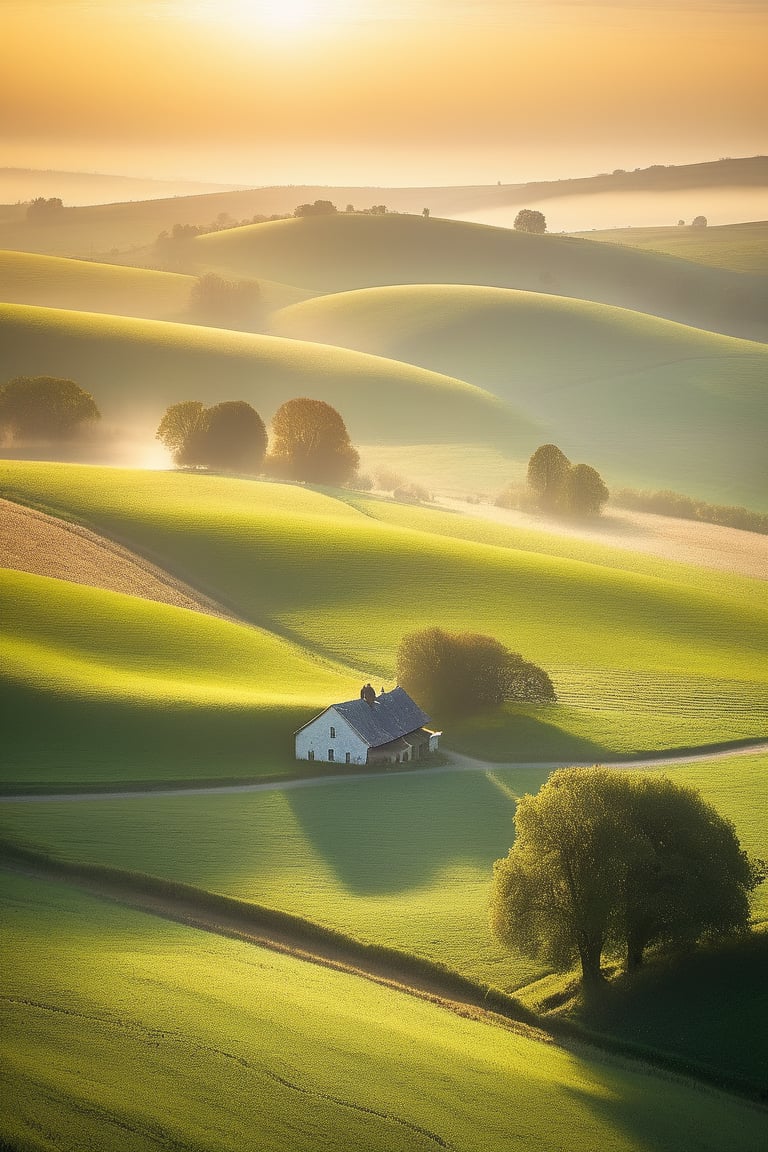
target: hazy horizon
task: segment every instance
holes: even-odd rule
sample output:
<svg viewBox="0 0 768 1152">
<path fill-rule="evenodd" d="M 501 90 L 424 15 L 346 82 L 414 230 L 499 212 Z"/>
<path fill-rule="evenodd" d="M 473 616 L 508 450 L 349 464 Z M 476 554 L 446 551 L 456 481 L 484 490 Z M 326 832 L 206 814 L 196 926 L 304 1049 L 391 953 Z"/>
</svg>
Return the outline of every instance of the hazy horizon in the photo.
<svg viewBox="0 0 768 1152">
<path fill-rule="evenodd" d="M 761 2 L 594 0 L 477 0 L 413 0 L 408 4 L 362 0 L 121 0 L 97 4 L 74 0 L 0 0 L 3 28 L 0 139 L 3 166 L 106 172 L 137 177 L 245 184 L 424 185 L 520 183 L 660 164 L 678 164 L 768 153 L 766 49 L 768 42 L 768 4 Z"/>
</svg>

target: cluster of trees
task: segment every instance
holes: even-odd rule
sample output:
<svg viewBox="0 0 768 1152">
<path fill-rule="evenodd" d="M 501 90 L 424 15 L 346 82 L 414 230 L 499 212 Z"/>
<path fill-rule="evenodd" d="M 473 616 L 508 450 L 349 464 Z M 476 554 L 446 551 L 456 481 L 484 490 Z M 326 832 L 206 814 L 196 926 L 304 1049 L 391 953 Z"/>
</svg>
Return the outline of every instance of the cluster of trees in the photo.
<svg viewBox="0 0 768 1152">
<path fill-rule="evenodd" d="M 397 679 L 406 691 L 425 706 L 438 712 L 466 713 L 497 706 L 505 702 L 549 703 L 557 700 L 551 680 L 544 670 L 508 649 L 494 638 L 482 634 L 468 633 L 450 633 L 438 627 L 430 627 L 405 636 L 400 643 L 397 654 Z"/>
<path fill-rule="evenodd" d="M 541 211 L 528 209 L 521 209 L 516 215 L 513 226 L 515 230 L 521 231 L 534 234 L 544 234 L 547 228 L 546 219 L 544 215 Z"/>
<path fill-rule="evenodd" d="M 586 464 L 573 465 L 561 450 L 552 443 L 538 447 L 529 460 L 527 474 L 528 488 L 540 510 L 578 516 L 598 516 L 611 494 L 597 470 Z"/>
<path fill-rule="evenodd" d="M 192 318 L 203 324 L 214 324 L 229 327 L 252 327 L 261 316 L 261 287 L 257 280 L 245 279 L 230 281 L 214 273 L 208 273 L 197 277 L 190 294 L 189 312 Z"/>
<path fill-rule="evenodd" d="M 36 197 L 27 204 L 26 213 L 27 219 L 33 221 L 44 222 L 57 219 L 61 214 L 64 208 L 63 201 L 57 197 Z"/>
<path fill-rule="evenodd" d="M 609 491 L 598 471 L 591 466 L 584 464 L 574 465 L 556 445 L 548 444 L 538 447 L 528 461 L 526 488 L 522 489 L 512 484 L 496 498 L 496 506 L 540 511 L 552 514 L 579 517 L 592 517 L 600 514 L 610 495 Z"/>
<path fill-rule="evenodd" d="M 351 442 L 341 415 L 324 401 L 299 398 L 285 402 L 272 418 L 270 451 L 267 456 L 268 438 L 264 422 L 252 406 L 242 401 L 226 401 L 208 408 L 198 401 L 184 401 L 168 407 L 155 435 L 170 451 L 176 465 L 188 467 L 201 467 L 256 475 L 262 472 L 282 478 L 338 485 L 346 483 L 356 474 L 359 457 Z"/>
<path fill-rule="evenodd" d="M 578 959 L 585 987 L 594 987 L 602 982 L 601 962 L 604 954 L 623 958 L 625 970 L 631 973 L 641 965 L 647 950 L 679 950 L 748 931 L 751 891 L 766 878 L 766 863 L 750 859 L 741 848 L 733 826 L 713 809 L 695 790 L 674 784 L 668 779 L 594 767 L 590 769 L 567 768 L 554 772 L 536 796 L 525 795 L 518 805 L 515 818 L 516 840 L 507 857 L 495 863 L 490 915 L 492 929 L 503 944 L 564 971 Z"/>
<path fill-rule="evenodd" d="M 316 200 L 315 202 L 298 205 L 294 210 L 293 217 L 308 217 L 337 214 L 339 210 L 330 200 Z M 389 209 L 384 205 L 374 205 L 368 208 L 356 209 L 352 203 L 346 205 L 345 214 L 386 215 Z"/>
<path fill-rule="evenodd" d="M 768 514 L 756 512 L 744 507 L 712 504 L 669 490 L 637 490 L 629 488 L 622 488 L 611 493 L 611 503 L 620 507 L 725 526 L 768 535 Z"/>
<path fill-rule="evenodd" d="M 0 440 L 53 441 L 70 439 L 101 416 L 92 396 L 73 381 L 56 377 L 39 376 L 14 378 L 0 387 Z"/>
<path fill-rule="evenodd" d="M 159 233 L 153 244 L 153 249 L 160 260 L 176 259 L 190 241 L 199 236 L 245 226 L 290 218 L 288 214 L 258 214 L 238 220 L 225 211 L 218 214 L 215 220 L 207 224 L 175 223 L 170 230 L 164 230 Z"/>
<path fill-rule="evenodd" d="M 166 411 L 155 435 L 171 452 L 175 463 L 181 466 L 210 468 L 219 470 L 257 474 L 262 470 L 267 446 L 267 433 L 262 419 L 252 406 L 242 401 L 226 401 L 208 408 L 198 401 L 184 401 L 171 406 Z"/>
</svg>

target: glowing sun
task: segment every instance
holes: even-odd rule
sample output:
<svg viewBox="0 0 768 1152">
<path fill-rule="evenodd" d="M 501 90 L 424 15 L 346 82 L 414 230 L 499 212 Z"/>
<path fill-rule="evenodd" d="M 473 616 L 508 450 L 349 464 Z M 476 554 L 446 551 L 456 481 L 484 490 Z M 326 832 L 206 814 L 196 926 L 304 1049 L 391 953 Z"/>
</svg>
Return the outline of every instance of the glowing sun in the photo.
<svg viewBox="0 0 768 1152">
<path fill-rule="evenodd" d="M 218 0 L 214 3 L 207 1 L 196 6 L 198 14 L 210 20 L 251 29 L 258 28 L 280 31 L 296 31 L 316 28 L 330 21 L 349 19 L 355 9 L 352 0 Z"/>
</svg>

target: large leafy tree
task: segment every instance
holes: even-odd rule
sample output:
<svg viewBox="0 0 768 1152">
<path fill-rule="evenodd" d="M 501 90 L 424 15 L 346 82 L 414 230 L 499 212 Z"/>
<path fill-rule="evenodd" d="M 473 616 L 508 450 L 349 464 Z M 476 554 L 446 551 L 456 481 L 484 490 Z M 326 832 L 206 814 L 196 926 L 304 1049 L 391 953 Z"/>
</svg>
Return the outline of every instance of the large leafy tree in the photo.
<svg viewBox="0 0 768 1152">
<path fill-rule="evenodd" d="M 438 627 L 430 627 L 404 636 L 399 646 L 397 656 L 397 681 L 416 699 L 426 707 L 441 711 L 467 712 L 499 705 L 505 701 L 548 702 L 555 700 L 554 688 L 546 672 L 509 650 L 493 637 L 472 633 L 450 633 Z"/>
<path fill-rule="evenodd" d="M 578 958 L 585 986 L 600 984 L 602 954 L 623 955 L 628 971 L 639 966 L 648 947 L 678 947 L 746 932 L 749 924 L 749 893 L 764 876 L 764 868 L 742 852 L 733 827 L 695 792 L 664 779 L 600 768 L 556 770 L 536 796 L 524 796 L 515 816 L 516 841 L 506 858 L 495 863 L 491 905 L 491 927 L 503 943 L 564 971 Z"/>
<path fill-rule="evenodd" d="M 88 424 L 100 418 L 100 413 L 92 396 L 72 380 L 52 377 L 40 376 L 36 377 L 17 377 L 0 387 L 0 433 L 17 439 L 32 440 L 58 440 L 70 438 Z"/>
<path fill-rule="evenodd" d="M 324 401 L 306 398 L 298 398 L 285 402 L 273 416 L 270 466 L 276 473 L 293 479 L 324 484 L 343 484 L 356 473 L 360 457 L 352 445 L 343 419 L 338 411 Z"/>
</svg>

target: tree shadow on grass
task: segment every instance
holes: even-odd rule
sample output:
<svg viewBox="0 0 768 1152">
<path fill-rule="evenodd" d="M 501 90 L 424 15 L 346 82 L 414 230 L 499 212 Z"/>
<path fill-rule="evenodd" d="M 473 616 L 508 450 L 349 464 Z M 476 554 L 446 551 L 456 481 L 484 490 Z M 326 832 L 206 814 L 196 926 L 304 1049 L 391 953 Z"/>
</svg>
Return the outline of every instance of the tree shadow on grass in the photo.
<svg viewBox="0 0 768 1152">
<path fill-rule="evenodd" d="M 621 980 L 608 987 L 604 996 L 576 1010 L 575 1017 L 591 1030 L 673 1055 L 702 1068 L 709 1077 L 722 1077 L 725 1088 L 732 1078 L 749 1091 L 768 1099 L 768 992 L 764 975 L 768 969 L 768 933 L 760 932 L 725 946 L 699 949 L 675 960 L 653 959 L 630 980 Z"/>
<path fill-rule="evenodd" d="M 616 1132 L 617 1143 L 593 1145 L 602 1152 L 609 1152 L 613 1148 L 643 1149 L 651 1152 L 761 1152 L 765 1144 L 765 1115 L 745 1101 L 703 1088 L 693 1083 L 682 1081 L 663 1072 L 651 1074 L 647 1065 L 596 1060 L 584 1051 L 581 1055 L 595 1081 L 593 1089 L 566 1084 L 563 1089 L 597 1118 L 603 1131 L 607 1128 Z"/>
<path fill-rule="evenodd" d="M 453 721 L 447 730 L 445 743 L 452 749 L 469 756 L 498 763 L 551 762 L 571 761 L 581 763 L 597 763 L 618 759 L 620 754 L 607 745 L 578 735 L 556 723 L 556 718 L 564 722 L 566 710 L 560 706 L 552 705 L 525 712 L 511 706 Z"/>
<path fill-rule="evenodd" d="M 352 780 L 336 786 L 291 790 L 285 794 L 308 840 L 350 892 L 360 895 L 384 895 L 427 885 L 438 871 L 468 864 L 488 870 L 489 880 L 493 861 L 507 853 L 514 836 L 514 800 L 482 772 L 418 776 L 398 773 L 388 778 Z"/>
</svg>

